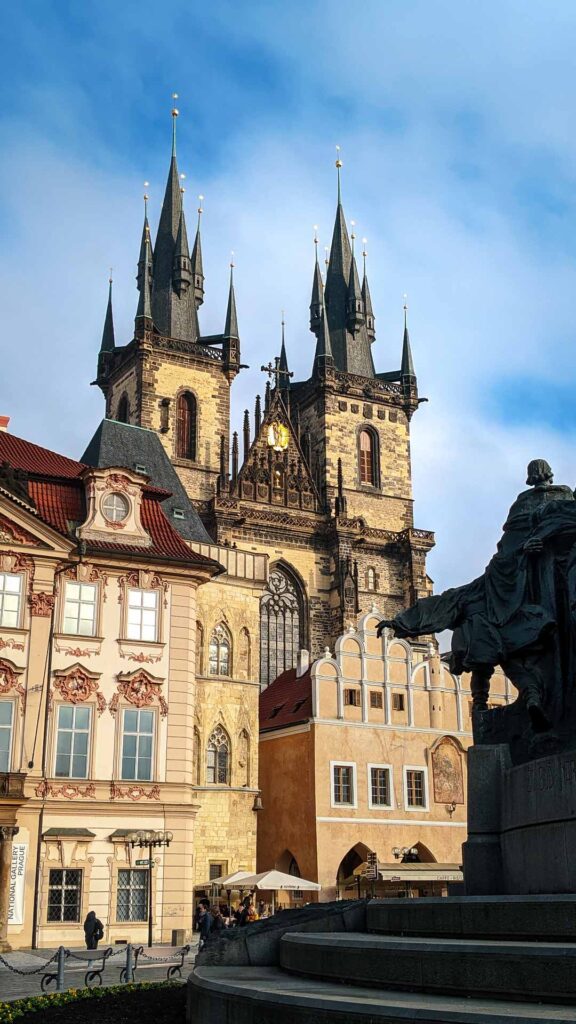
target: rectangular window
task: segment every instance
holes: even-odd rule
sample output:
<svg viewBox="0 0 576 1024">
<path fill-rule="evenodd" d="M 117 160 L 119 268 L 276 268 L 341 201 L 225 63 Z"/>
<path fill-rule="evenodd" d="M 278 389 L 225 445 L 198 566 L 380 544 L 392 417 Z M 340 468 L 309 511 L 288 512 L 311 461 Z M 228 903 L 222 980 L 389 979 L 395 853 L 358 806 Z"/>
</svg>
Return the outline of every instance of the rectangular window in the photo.
<svg viewBox="0 0 576 1024">
<path fill-rule="evenodd" d="M 146 921 L 148 914 L 148 876 L 150 872 L 146 869 L 142 870 L 120 869 L 118 873 L 117 908 L 117 922 L 133 922 Z"/>
<path fill-rule="evenodd" d="M 15 628 L 19 627 L 22 586 L 22 576 L 6 573 L 0 573 L 0 627 L 11 628 Z"/>
<path fill-rule="evenodd" d="M 217 862 L 211 861 L 209 864 L 209 880 L 213 881 L 221 877 L 225 877 L 227 873 L 227 862 Z"/>
<path fill-rule="evenodd" d="M 370 691 L 370 707 L 373 709 L 383 709 L 383 696 L 381 692 L 377 691 Z"/>
<path fill-rule="evenodd" d="M 49 882 L 47 917 L 48 922 L 80 922 L 82 879 L 82 871 L 77 869 L 50 869 Z"/>
<path fill-rule="evenodd" d="M 88 763 L 91 717 L 91 707 L 62 704 L 58 708 L 57 740 L 56 745 L 55 777 L 76 778 L 88 778 Z"/>
<path fill-rule="evenodd" d="M 345 705 L 356 706 L 361 706 L 361 698 L 360 691 L 355 689 L 349 689 L 345 689 L 344 694 L 344 701 Z"/>
<path fill-rule="evenodd" d="M 132 710 L 126 709 L 123 713 L 123 729 L 121 779 L 126 780 L 136 780 L 149 781 L 152 777 L 152 765 L 154 730 L 154 712 L 146 710 Z"/>
<path fill-rule="evenodd" d="M 333 767 L 333 803 L 339 805 L 354 805 L 355 801 L 354 794 L 354 770 L 352 765 L 347 765 L 335 764 Z"/>
<path fill-rule="evenodd" d="M 156 642 L 158 629 L 158 592 L 153 590 L 145 590 L 128 588 L 128 597 L 127 638 L 133 640 Z"/>
<path fill-rule="evenodd" d="M 65 590 L 64 620 L 63 627 L 63 633 L 86 636 L 94 636 L 96 631 L 96 611 L 97 589 L 96 585 L 67 582 Z"/>
<path fill-rule="evenodd" d="M 370 804 L 375 807 L 381 806 L 390 807 L 391 803 L 390 769 L 388 767 L 374 766 L 370 766 Z"/>
<path fill-rule="evenodd" d="M 427 804 L 426 796 L 425 773 L 422 769 L 406 769 L 406 801 L 408 807 L 417 808 L 426 808 Z"/>
<path fill-rule="evenodd" d="M 4 700 L 0 702 L 0 772 L 9 772 L 10 768 L 14 711 L 14 705 L 13 701 Z"/>
<path fill-rule="evenodd" d="M 392 693 L 392 707 L 393 711 L 402 712 L 405 710 L 405 698 L 404 694 L 400 693 Z"/>
</svg>

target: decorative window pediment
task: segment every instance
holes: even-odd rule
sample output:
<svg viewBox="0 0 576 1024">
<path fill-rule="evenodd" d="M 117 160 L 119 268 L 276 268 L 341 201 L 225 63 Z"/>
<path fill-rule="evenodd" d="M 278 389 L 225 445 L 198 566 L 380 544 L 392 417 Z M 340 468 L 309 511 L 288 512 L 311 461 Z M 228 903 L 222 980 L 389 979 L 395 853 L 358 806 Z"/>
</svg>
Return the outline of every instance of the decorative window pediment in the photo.
<svg viewBox="0 0 576 1024">
<path fill-rule="evenodd" d="M 83 667 L 79 662 L 67 669 L 54 672 L 54 687 L 65 701 L 75 705 L 89 700 L 94 696 L 100 716 L 106 708 L 106 701 L 99 689 L 99 683 L 100 673 L 91 672 Z"/>
<path fill-rule="evenodd" d="M 118 674 L 117 692 L 112 698 L 109 705 L 110 712 L 114 715 L 118 709 L 121 697 L 137 708 L 146 708 L 158 704 L 162 718 L 168 714 L 168 704 L 162 693 L 163 680 L 153 676 L 145 670 L 141 669 L 127 674 Z"/>
<path fill-rule="evenodd" d="M 152 540 L 142 524 L 141 517 L 142 490 L 143 476 L 124 469 L 110 468 L 108 469 L 88 469 L 84 475 L 88 514 L 85 522 L 78 530 L 79 538 L 111 542 L 115 539 L 119 542 L 142 547 L 150 547 Z"/>
</svg>

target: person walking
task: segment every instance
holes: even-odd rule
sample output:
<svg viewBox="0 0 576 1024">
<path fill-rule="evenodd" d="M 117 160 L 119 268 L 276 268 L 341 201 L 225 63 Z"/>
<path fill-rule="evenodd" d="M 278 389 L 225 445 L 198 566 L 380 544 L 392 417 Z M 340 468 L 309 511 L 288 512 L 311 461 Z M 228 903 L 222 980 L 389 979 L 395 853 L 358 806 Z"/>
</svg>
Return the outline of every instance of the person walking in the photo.
<svg viewBox="0 0 576 1024">
<path fill-rule="evenodd" d="M 209 908 L 210 907 L 203 904 L 198 921 L 198 930 L 200 934 L 199 951 L 204 949 L 211 931 L 213 922 L 213 918 Z"/>
<path fill-rule="evenodd" d="M 102 923 L 96 916 L 95 911 L 89 911 L 84 922 L 84 927 L 85 941 L 87 950 L 97 950 L 99 941 L 104 938 L 104 931 Z M 92 958 L 89 957 L 88 964 L 89 969 L 92 965 Z"/>
</svg>

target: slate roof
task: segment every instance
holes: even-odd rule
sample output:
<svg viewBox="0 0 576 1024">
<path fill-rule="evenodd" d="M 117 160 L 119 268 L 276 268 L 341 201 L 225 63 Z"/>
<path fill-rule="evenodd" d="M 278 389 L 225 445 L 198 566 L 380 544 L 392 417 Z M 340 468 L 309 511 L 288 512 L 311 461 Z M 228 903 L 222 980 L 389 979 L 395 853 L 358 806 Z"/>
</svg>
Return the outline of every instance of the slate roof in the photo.
<svg viewBox="0 0 576 1024">
<path fill-rule="evenodd" d="M 261 693 L 259 710 L 260 732 L 265 732 L 307 722 L 312 716 L 311 674 L 309 669 L 302 676 L 297 677 L 295 668 L 291 668 L 283 673 Z"/>
<path fill-rule="evenodd" d="M 76 541 L 76 527 L 86 520 L 86 497 L 83 477 L 89 466 L 58 454 L 5 432 L 0 432 L 0 463 L 7 461 L 13 469 L 23 470 L 28 474 L 27 491 L 35 506 L 36 516 L 66 538 Z M 191 550 L 169 520 L 162 506 L 168 499 L 165 491 L 145 483 L 141 509 L 142 523 L 152 540 L 151 546 L 145 548 L 119 542 L 116 535 L 109 541 L 88 541 L 88 549 L 117 555 L 133 554 L 142 559 L 173 560 L 216 570 L 218 563 Z M 121 460 L 120 465 L 125 465 L 125 460 Z"/>
<path fill-rule="evenodd" d="M 162 506 L 171 524 L 185 540 L 206 543 L 213 543 L 202 523 L 165 451 L 158 435 L 153 431 L 108 419 L 103 419 L 82 456 L 82 461 L 88 465 L 98 467 L 124 466 L 133 470 L 142 465 L 151 483 L 169 493 Z M 174 519 L 174 508 L 184 511 L 184 519 Z"/>
</svg>

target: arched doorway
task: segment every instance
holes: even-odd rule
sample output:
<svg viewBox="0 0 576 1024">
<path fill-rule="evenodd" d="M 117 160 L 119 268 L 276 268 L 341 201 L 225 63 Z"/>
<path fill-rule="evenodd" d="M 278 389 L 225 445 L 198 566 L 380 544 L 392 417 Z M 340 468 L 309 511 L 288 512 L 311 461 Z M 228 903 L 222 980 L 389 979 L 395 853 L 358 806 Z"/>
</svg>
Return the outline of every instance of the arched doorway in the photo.
<svg viewBox="0 0 576 1024">
<path fill-rule="evenodd" d="M 260 680 L 263 687 L 267 686 L 277 678 L 282 672 L 295 666 L 298 652 L 305 644 L 305 605 L 304 588 L 294 572 L 288 566 L 278 563 L 270 569 L 268 586 L 261 600 L 260 611 Z"/>
<path fill-rule="evenodd" d="M 346 853 L 339 864 L 336 875 L 336 883 L 339 896 L 346 898 L 355 898 L 360 895 L 363 870 L 367 864 L 368 854 L 373 851 L 360 841 Z"/>
</svg>

